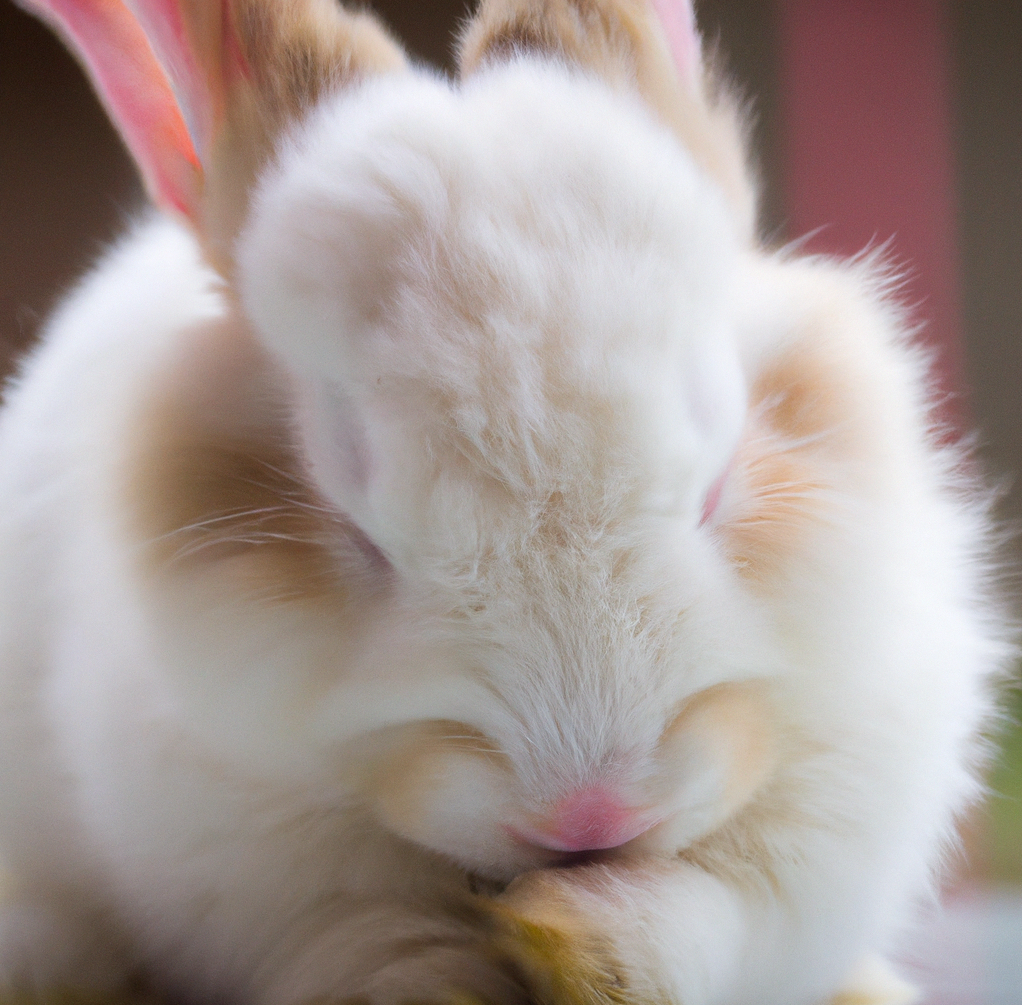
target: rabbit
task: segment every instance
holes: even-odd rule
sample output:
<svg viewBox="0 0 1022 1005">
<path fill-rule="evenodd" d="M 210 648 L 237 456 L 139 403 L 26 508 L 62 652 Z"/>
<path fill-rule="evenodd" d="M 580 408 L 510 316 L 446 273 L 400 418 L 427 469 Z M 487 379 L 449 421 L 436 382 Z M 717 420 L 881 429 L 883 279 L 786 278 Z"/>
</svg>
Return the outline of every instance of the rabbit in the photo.
<svg viewBox="0 0 1022 1005">
<path fill-rule="evenodd" d="M 687 0 L 484 0 L 460 36 L 458 80 L 412 65 L 374 17 L 319 0 L 21 0 L 69 40 L 133 154 L 155 205 L 65 299 L 9 388 L 0 424 L 0 856 L 0 1001 L 113 1001 L 139 995 L 180 1002 L 549 1005 L 802 1005 L 911 1002 L 916 992 L 887 961 L 955 849 L 955 820 L 980 797 L 985 735 L 1014 642 L 996 592 L 988 495 L 966 454 L 935 430 L 927 368 L 881 263 L 808 258 L 761 241 L 741 103 L 709 65 Z"/>
</svg>

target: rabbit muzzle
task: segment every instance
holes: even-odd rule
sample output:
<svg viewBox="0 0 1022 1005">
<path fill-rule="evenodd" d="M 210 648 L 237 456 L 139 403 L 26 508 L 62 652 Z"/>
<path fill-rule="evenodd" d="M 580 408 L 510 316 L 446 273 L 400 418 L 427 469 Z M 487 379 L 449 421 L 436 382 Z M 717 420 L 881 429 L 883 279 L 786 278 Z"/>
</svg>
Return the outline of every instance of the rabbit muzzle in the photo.
<svg viewBox="0 0 1022 1005">
<path fill-rule="evenodd" d="M 547 850 L 564 853 L 579 853 L 610 850 L 621 847 L 648 831 L 661 821 L 656 814 L 646 809 L 630 807 L 612 790 L 599 786 L 593 786 L 581 790 L 559 801 L 547 818 L 538 820 L 534 826 L 509 826 L 508 830 L 514 838 Z"/>
</svg>

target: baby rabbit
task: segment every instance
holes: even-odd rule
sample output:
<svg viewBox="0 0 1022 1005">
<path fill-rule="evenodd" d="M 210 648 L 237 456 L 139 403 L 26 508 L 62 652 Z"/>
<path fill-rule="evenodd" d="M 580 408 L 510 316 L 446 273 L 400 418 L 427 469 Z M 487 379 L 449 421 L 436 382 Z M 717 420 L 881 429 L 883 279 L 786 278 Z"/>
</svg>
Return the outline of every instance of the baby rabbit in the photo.
<svg viewBox="0 0 1022 1005">
<path fill-rule="evenodd" d="M 142 222 L 64 302 L 10 390 L 0 429 L 0 842 L 7 878 L 0 916 L 0 1003 L 147 994 L 180 1002 L 291 1005 L 326 1001 L 511 1005 L 815 1005 L 827 1001 L 909 1002 L 914 994 L 881 962 L 953 841 L 954 817 L 975 798 L 992 683 L 1009 656 L 1008 634 L 988 595 L 989 537 L 981 491 L 931 430 L 924 366 L 874 270 L 766 251 L 755 238 L 755 201 L 735 102 L 706 73 L 686 0 L 485 0 L 462 37 L 457 82 L 414 68 L 374 20 L 323 0 L 22 0 L 62 32 L 85 64 L 163 213 Z"/>
</svg>

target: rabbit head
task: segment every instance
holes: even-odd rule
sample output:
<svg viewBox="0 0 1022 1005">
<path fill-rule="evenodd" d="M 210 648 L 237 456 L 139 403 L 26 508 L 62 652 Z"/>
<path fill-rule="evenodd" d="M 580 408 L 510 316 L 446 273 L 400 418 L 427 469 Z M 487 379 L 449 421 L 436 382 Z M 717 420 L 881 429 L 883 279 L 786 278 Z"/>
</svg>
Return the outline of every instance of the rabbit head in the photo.
<svg viewBox="0 0 1022 1005">
<path fill-rule="evenodd" d="M 398 580 L 448 629 L 467 693 L 438 721 L 405 731 L 370 783 L 379 813 L 393 830 L 478 869 L 507 875 L 570 853 L 614 847 L 673 849 L 712 826 L 759 783 L 766 742 L 753 696 L 727 688 L 696 710 L 685 701 L 722 678 L 698 679 L 678 616 L 693 605 L 700 565 L 693 559 L 708 494 L 735 449 L 744 422 L 745 390 L 733 338 L 730 287 L 748 238 L 739 208 L 635 95 L 509 45 L 503 35 L 489 44 L 511 58 L 488 58 L 456 89 L 435 81 L 382 79 L 316 111 L 264 179 L 238 246 L 238 280 L 245 311 L 292 376 L 298 429 L 308 470 L 322 493 L 384 552 Z M 696 727 L 704 713 L 729 728 Z"/>
<path fill-rule="evenodd" d="M 769 777 L 776 746 L 765 677 L 776 668 L 765 593 L 752 588 L 789 550 L 805 494 L 777 488 L 814 485 L 813 436 L 852 393 L 827 387 L 831 364 L 754 368 L 759 343 L 744 334 L 756 313 L 761 341 L 778 309 L 762 287 L 739 116 L 723 90 L 707 82 L 690 6 L 681 0 L 485 0 L 461 39 L 461 80 L 454 84 L 411 69 L 374 21 L 321 0 L 34 0 L 77 45 L 159 204 L 188 220 L 225 284 L 232 324 L 254 334 L 281 376 L 294 471 L 316 509 L 336 514 L 317 562 L 334 565 L 329 597 L 289 599 L 292 631 L 318 633 L 318 682 L 289 721 L 288 743 L 308 746 L 391 831 L 498 879 L 575 854 L 674 853 L 738 811 Z M 302 677 L 276 629 L 274 674 Z M 267 722 L 287 682 L 268 691 Z"/>
</svg>

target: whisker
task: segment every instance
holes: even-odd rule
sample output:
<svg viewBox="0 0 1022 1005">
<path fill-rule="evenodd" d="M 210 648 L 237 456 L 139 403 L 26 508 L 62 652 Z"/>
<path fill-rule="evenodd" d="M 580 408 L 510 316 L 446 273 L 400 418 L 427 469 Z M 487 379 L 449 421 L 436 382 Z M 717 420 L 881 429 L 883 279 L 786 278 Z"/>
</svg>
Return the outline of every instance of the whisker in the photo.
<svg viewBox="0 0 1022 1005">
<path fill-rule="evenodd" d="M 244 519 L 253 516 L 260 516 L 265 519 L 273 515 L 288 511 L 289 507 L 280 505 L 269 507 L 261 507 L 248 510 L 232 510 L 219 512 L 202 520 L 181 526 L 156 537 L 153 541 L 159 541 L 179 534 L 208 529 L 227 522 Z"/>
</svg>

